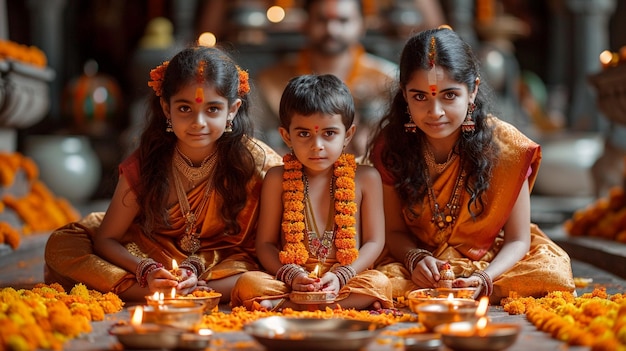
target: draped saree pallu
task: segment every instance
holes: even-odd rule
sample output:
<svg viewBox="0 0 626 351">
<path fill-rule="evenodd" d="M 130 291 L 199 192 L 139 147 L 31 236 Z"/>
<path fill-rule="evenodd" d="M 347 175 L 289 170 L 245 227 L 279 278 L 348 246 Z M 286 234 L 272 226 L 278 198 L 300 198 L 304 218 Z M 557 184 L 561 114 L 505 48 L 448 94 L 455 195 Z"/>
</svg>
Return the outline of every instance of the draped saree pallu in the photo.
<svg viewBox="0 0 626 351">
<path fill-rule="evenodd" d="M 463 193 L 459 213 L 454 224 L 440 230 L 431 222 L 432 214 L 428 199 L 410 209 L 403 208 L 404 218 L 408 228 L 422 248 L 427 249 L 437 258 L 450 261 L 456 277 L 469 277 L 474 271 L 485 269 L 498 252 L 502 244 L 502 229 L 511 212 L 523 183 L 527 178 L 531 190 L 535 180 L 541 159 L 540 146 L 529 139 L 508 123 L 491 116 L 488 121 L 495 125 L 494 140 L 500 146 L 500 155 L 495 168 L 490 187 L 485 196 L 486 209 L 475 221 L 467 209 L 468 193 Z M 514 291 L 520 296 L 542 296 L 552 291 L 574 291 L 574 284 L 570 259 L 567 253 L 546 236 L 537 226 L 531 223 L 530 233 L 531 241 L 529 252 L 516 265 L 493 281 L 494 289 L 491 299 L 492 303 L 497 303 Z M 394 286 L 394 297 L 403 296 L 410 291 L 417 288 L 411 281 L 409 272 L 402 262 L 398 262 L 388 255 L 379 261 L 378 268 L 390 277 Z M 461 161 L 458 157 L 434 182 L 433 187 L 442 199 L 448 199 L 454 190 L 455 181 L 460 171 Z M 393 177 L 382 169 L 383 183 L 393 185 Z M 378 158 L 375 162 L 378 169 L 383 168 Z"/>
<path fill-rule="evenodd" d="M 260 190 L 264 173 L 271 167 L 282 163 L 280 157 L 265 146 L 252 141 L 248 145 L 258 162 L 257 173 L 248 184 L 249 194 L 246 204 L 237 217 L 241 229 L 240 233 L 230 234 L 224 232 L 224 224 L 220 217 L 222 200 L 217 192 L 212 192 L 208 203 L 198 217 L 197 226 L 200 230 L 200 248 L 195 254 L 204 262 L 205 272 L 199 272 L 199 279 L 216 280 L 259 268 L 254 252 L 254 235 L 258 215 Z M 92 213 L 77 222 L 71 223 L 53 232 L 48 241 L 45 252 L 45 279 L 46 283 L 59 282 L 67 288 L 79 282 L 99 291 L 120 294 L 138 282 L 134 271 L 130 272 L 115 265 L 98 256 L 93 249 L 92 237 L 96 234 L 105 213 Z M 124 236 L 123 243 L 130 253 L 138 257 L 144 258 L 149 257 L 169 267 L 173 259 L 180 263 L 190 254 L 180 249 L 178 242 L 185 230 L 185 220 L 177 203 L 167 210 L 171 227 L 158 229 L 148 237 L 137 224 L 133 224 Z M 139 175 L 138 160 L 134 154 L 120 165 L 120 174 L 128 178 L 131 189 L 137 182 Z M 205 185 L 203 182 L 187 193 L 189 204 L 193 211 L 199 206 L 204 194 Z"/>
</svg>

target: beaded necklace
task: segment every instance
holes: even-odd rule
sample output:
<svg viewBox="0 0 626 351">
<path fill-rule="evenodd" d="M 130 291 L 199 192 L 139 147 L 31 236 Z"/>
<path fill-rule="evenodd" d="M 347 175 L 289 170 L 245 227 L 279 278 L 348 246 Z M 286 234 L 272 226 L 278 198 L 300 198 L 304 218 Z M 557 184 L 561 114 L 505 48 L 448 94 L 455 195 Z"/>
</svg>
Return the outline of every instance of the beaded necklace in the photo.
<svg viewBox="0 0 626 351">
<path fill-rule="evenodd" d="M 428 197 L 432 212 L 431 222 L 441 231 L 454 224 L 460 208 L 461 190 L 461 185 L 466 176 L 466 172 L 461 166 L 461 169 L 455 183 L 453 191 L 450 198 L 446 204 L 442 209 L 438 202 L 433 188 L 432 187 L 429 174 L 427 169 L 424 170 L 424 175 L 426 182 L 428 193 Z"/>
<path fill-rule="evenodd" d="M 196 182 L 207 177 L 212 172 L 216 157 L 216 151 L 206 157 L 201 163 L 199 167 L 193 167 L 193 163 L 189 157 L 182 153 L 178 147 L 175 147 L 176 151 L 173 156 L 173 164 L 178 171 L 185 176 L 185 178 L 191 182 L 192 188 L 195 188 Z"/>
<path fill-rule="evenodd" d="M 334 215 L 335 211 L 334 207 L 334 192 L 333 185 L 335 181 L 333 176 L 330 185 L 330 206 L 325 229 L 321 237 L 318 235 L 319 231 L 309 196 L 309 184 L 307 176 L 303 173 L 305 188 L 305 223 L 308 236 L 308 245 L 309 253 L 313 254 L 323 265 L 332 248 L 335 233 L 334 228 Z"/>
<path fill-rule="evenodd" d="M 173 170 L 173 176 L 180 208 L 182 214 L 185 219 L 185 229 L 184 233 L 179 240 L 179 245 L 181 249 L 191 254 L 195 253 L 200 247 L 200 242 L 199 238 L 200 234 L 197 230 L 197 219 L 202 213 L 210 197 L 214 186 L 212 179 L 217 161 L 217 153 L 215 152 L 203 160 L 203 164 L 207 161 L 205 167 L 208 171 L 206 175 L 210 178 L 206 181 L 205 190 L 198 208 L 192 212 L 190 206 L 179 172 L 187 177 L 187 173 L 175 168 L 179 171 Z M 181 153 L 178 151 L 173 158 L 173 163 L 176 167 L 176 155 Z"/>
<path fill-rule="evenodd" d="M 446 162 L 442 163 L 438 163 L 435 161 L 435 157 L 431 147 L 427 142 L 425 142 L 426 150 L 424 157 L 427 165 L 429 169 L 434 171 L 438 175 L 442 173 L 449 165 L 453 161 L 456 159 L 457 155 L 454 151 L 454 146 L 450 151 L 447 156 Z"/>
</svg>

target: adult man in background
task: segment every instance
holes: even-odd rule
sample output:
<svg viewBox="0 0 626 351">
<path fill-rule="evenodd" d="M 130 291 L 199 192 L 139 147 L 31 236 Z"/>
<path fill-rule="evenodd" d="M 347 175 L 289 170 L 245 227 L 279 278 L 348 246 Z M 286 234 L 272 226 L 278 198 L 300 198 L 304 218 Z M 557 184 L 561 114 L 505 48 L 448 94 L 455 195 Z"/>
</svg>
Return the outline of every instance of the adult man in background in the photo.
<svg viewBox="0 0 626 351">
<path fill-rule="evenodd" d="M 255 123 L 260 132 L 259 138 L 265 141 L 277 151 L 284 154 L 287 150 L 278 132 L 279 121 L 278 114 L 279 103 L 284 88 L 292 77 L 305 74 L 333 74 L 343 80 L 350 89 L 355 101 L 356 113 L 355 123 L 357 127 L 355 135 L 346 151 L 354 153 L 357 157 L 363 155 L 371 128 L 378 122 L 390 97 L 397 71 L 397 67 L 394 63 L 366 52 L 360 41 L 366 33 L 362 4 L 360 0 L 306 0 L 305 9 L 308 15 L 303 27 L 303 33 L 307 39 L 306 45 L 298 52 L 271 66 L 260 71 L 256 78 L 256 90 L 264 112 L 255 119 Z"/>
</svg>

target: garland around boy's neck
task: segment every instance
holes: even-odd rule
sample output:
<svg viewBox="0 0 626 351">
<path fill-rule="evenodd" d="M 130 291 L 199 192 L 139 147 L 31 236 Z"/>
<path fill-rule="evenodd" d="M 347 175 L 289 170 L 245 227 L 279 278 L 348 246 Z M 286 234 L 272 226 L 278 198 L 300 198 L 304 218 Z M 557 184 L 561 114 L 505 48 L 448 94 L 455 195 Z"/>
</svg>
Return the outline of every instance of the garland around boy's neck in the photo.
<svg viewBox="0 0 626 351">
<path fill-rule="evenodd" d="M 283 197 L 284 209 L 282 223 L 282 230 L 285 236 L 285 245 L 278 255 L 282 264 L 294 264 L 303 265 L 309 259 L 309 251 L 304 243 L 306 230 L 305 219 L 305 189 L 303 169 L 302 163 L 292 154 L 286 154 L 283 159 L 284 163 L 283 182 Z M 356 220 L 355 215 L 357 210 L 355 188 L 356 162 L 353 154 L 342 154 L 335 163 L 333 173 L 335 179 L 334 202 L 335 212 L 334 221 L 336 258 L 341 265 L 350 265 L 358 256 L 358 251 L 356 243 Z"/>
</svg>

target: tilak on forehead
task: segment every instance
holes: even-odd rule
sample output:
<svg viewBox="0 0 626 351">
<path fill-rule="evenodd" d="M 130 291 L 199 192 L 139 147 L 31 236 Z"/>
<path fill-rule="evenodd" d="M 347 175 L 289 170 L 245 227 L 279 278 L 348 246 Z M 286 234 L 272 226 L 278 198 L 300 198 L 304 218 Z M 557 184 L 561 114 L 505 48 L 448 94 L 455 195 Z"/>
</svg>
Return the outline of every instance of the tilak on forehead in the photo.
<svg viewBox="0 0 626 351">
<path fill-rule="evenodd" d="M 202 84 L 204 81 L 204 72 L 206 64 L 207 63 L 203 60 L 199 62 L 197 72 L 196 80 L 198 84 Z M 195 97 L 195 102 L 198 103 L 202 103 L 203 101 L 204 95 L 203 88 L 199 86 L 196 90 Z"/>
<path fill-rule="evenodd" d="M 430 69 L 427 76 L 428 80 L 429 88 L 432 96 L 435 96 L 437 92 L 437 83 L 438 79 L 443 79 L 443 73 L 440 67 L 437 67 L 435 63 L 436 55 L 436 40 L 434 36 L 430 39 L 429 51 L 428 52 L 428 57 L 429 65 Z"/>
</svg>

